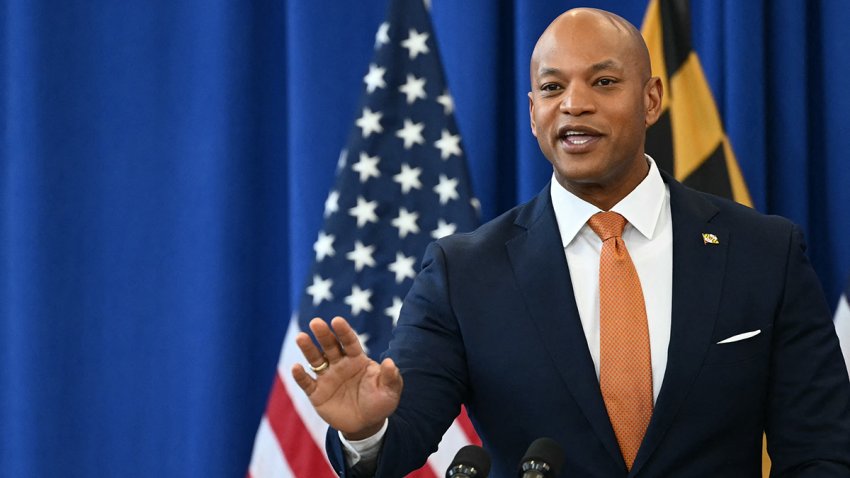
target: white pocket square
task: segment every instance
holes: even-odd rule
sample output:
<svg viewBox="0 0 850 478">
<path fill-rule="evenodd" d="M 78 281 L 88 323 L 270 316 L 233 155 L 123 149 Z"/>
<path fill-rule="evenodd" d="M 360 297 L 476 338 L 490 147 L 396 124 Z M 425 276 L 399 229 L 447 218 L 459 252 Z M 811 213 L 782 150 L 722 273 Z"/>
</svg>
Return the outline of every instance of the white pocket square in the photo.
<svg viewBox="0 0 850 478">
<path fill-rule="evenodd" d="M 718 342 L 716 344 L 723 344 L 735 342 L 744 340 L 755 336 L 761 333 L 761 329 L 757 330 L 746 332 L 732 336 Z"/>
</svg>

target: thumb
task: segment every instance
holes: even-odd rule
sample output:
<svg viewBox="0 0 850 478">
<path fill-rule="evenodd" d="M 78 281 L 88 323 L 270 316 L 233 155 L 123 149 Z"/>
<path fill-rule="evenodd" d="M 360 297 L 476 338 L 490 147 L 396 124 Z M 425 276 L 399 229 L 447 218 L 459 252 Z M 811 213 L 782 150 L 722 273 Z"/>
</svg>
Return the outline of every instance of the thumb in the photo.
<svg viewBox="0 0 850 478">
<path fill-rule="evenodd" d="M 380 363 L 379 384 L 380 386 L 385 387 L 396 393 L 400 394 L 403 387 L 403 380 L 400 371 L 391 358 L 386 358 Z"/>
</svg>

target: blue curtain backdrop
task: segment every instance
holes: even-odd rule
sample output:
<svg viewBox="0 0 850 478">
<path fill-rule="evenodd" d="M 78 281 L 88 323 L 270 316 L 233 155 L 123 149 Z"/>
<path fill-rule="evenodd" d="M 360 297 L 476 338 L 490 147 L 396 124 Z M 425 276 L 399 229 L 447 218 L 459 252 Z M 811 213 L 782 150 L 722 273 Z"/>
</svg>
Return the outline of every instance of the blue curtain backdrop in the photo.
<svg viewBox="0 0 850 478">
<path fill-rule="evenodd" d="M 376 29 L 383 19 L 386 1 L 79 1 L 7 0 L 2 4 L 0 220 L 0 476 L 242 476 L 247 468 L 254 433 L 265 404 L 289 313 L 302 288 L 338 155 L 354 119 Z M 833 304 L 850 267 L 850 165 L 850 92 L 845 85 L 850 73 L 850 3 L 841 0 L 752 2 L 693 0 L 693 37 L 757 209 L 790 217 L 806 229 L 810 254 Z M 537 193 L 551 174 L 529 131 L 527 118 L 528 60 L 535 39 L 551 19 L 576 1 L 433 0 L 433 17 L 476 190 L 486 220 Z M 641 0 L 581 2 L 614 11 L 639 25 L 646 6 Z"/>
</svg>

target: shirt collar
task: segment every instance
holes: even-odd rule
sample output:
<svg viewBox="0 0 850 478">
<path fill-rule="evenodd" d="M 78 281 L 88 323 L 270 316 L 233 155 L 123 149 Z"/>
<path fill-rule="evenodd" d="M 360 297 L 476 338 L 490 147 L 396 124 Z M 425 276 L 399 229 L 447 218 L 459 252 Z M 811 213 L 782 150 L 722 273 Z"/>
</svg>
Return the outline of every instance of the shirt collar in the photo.
<svg viewBox="0 0 850 478">
<path fill-rule="evenodd" d="M 614 206 L 611 210 L 624 216 L 628 222 L 647 239 L 652 239 L 663 206 L 666 193 L 666 187 L 654 161 L 649 155 L 645 155 L 650 165 L 650 169 L 646 177 L 624 198 Z M 570 244 L 591 216 L 601 211 L 599 208 L 579 198 L 562 187 L 556 180 L 554 174 L 550 183 L 550 193 L 562 241 L 564 247 Z"/>
</svg>

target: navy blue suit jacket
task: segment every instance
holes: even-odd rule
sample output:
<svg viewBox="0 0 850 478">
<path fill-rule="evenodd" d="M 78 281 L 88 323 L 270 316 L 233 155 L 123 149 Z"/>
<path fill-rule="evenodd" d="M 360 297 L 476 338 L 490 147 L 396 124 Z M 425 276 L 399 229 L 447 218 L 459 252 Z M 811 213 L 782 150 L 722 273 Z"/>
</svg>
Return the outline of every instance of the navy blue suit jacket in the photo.
<svg viewBox="0 0 850 478">
<path fill-rule="evenodd" d="M 522 455 L 533 440 L 547 435 L 560 443 L 567 454 L 562 477 L 760 477 L 762 433 L 766 431 L 775 476 L 850 477 L 850 386 L 823 291 L 804 253 L 802 234 L 784 218 L 765 216 L 732 202 L 689 189 L 665 175 L 670 191 L 673 231 L 673 284 L 671 334 L 665 376 L 646 435 L 630 474 L 627 470 L 607 416 L 573 296 L 572 282 L 585 279 L 570 276 L 547 187 L 533 200 L 506 213 L 471 233 L 451 236 L 428 246 L 422 269 L 407 297 L 388 352 L 403 372 L 404 388 L 400 406 L 391 418 L 378 465 L 377 477 L 400 477 L 423 464 L 464 403 L 493 462 L 491 478 L 514 477 Z M 332 463 L 347 476 L 341 446 L 334 431 L 329 432 L 327 447 Z M 760 330 L 753 338 L 726 344 L 716 343 L 735 334 Z M 704 244 L 702 233 L 717 235 L 719 244 Z"/>
</svg>

